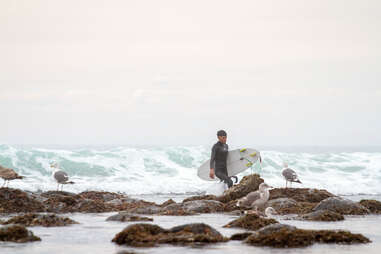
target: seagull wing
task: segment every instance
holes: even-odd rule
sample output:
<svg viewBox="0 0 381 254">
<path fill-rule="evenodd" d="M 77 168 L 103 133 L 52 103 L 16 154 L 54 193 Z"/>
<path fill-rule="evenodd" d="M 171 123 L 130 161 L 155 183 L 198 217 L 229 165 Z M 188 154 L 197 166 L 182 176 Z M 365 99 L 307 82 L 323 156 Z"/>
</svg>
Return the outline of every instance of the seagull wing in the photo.
<svg viewBox="0 0 381 254">
<path fill-rule="evenodd" d="M 294 182 L 298 182 L 299 180 L 297 175 L 295 171 L 289 168 L 287 168 L 283 170 L 282 174 L 288 182 L 289 181 Z"/>
<path fill-rule="evenodd" d="M 62 171 L 58 171 L 54 173 L 54 177 L 58 183 L 63 183 L 68 181 L 69 179 L 69 178 L 66 172 Z"/>
</svg>

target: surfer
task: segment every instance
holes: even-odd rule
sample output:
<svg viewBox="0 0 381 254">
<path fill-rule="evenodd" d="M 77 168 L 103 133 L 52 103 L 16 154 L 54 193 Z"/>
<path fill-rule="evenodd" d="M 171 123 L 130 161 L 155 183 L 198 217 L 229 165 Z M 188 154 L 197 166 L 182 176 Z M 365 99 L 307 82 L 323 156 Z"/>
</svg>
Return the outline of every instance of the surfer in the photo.
<svg viewBox="0 0 381 254">
<path fill-rule="evenodd" d="M 228 146 L 226 143 L 227 137 L 227 133 L 223 130 L 219 130 L 217 133 L 218 142 L 212 147 L 210 163 L 210 171 L 209 175 L 213 180 L 216 175 L 221 181 L 222 181 L 227 184 L 229 188 L 233 186 L 233 182 L 231 179 L 228 175 L 227 168 L 227 164 Z"/>
</svg>

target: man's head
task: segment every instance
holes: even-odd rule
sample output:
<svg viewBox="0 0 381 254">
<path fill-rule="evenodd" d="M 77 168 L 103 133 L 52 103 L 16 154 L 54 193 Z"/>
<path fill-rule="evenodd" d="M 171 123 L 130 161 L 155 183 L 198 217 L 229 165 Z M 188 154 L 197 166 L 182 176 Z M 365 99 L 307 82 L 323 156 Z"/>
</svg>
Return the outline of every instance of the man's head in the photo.
<svg viewBox="0 0 381 254">
<path fill-rule="evenodd" d="M 223 143 L 226 143 L 227 138 L 227 134 L 226 131 L 222 130 L 219 130 L 217 133 L 218 140 Z"/>
</svg>

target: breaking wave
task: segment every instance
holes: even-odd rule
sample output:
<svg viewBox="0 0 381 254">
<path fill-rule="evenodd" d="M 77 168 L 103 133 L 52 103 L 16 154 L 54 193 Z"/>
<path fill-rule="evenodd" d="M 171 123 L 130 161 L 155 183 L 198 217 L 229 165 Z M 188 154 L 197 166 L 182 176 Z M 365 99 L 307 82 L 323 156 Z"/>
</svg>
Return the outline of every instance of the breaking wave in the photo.
<svg viewBox="0 0 381 254">
<path fill-rule="evenodd" d="M 76 192 L 87 190 L 101 190 L 126 193 L 135 195 L 148 194 L 187 194 L 202 193 L 211 189 L 216 183 L 203 181 L 196 176 L 197 168 L 210 157 L 210 147 L 204 146 L 150 147 L 143 148 L 131 147 L 56 149 L 36 147 L 30 148 L 24 148 L 7 145 L 0 145 L 0 165 L 14 169 L 20 174 L 27 177 L 23 180 L 15 180 L 10 183 L 10 187 L 33 191 L 40 190 L 44 191 L 55 189 L 56 184 L 52 177 L 52 170 L 49 165 L 51 161 L 57 161 L 62 169 L 66 171 L 76 184 L 65 186 L 65 190 Z M 258 171 L 267 182 L 275 187 L 283 187 L 285 182 L 281 174 L 281 166 L 284 160 L 297 172 L 303 184 L 294 184 L 295 187 L 322 188 L 336 194 L 350 195 L 355 194 L 381 194 L 381 152 L 345 152 L 323 153 L 287 152 L 272 151 L 262 151 L 263 162 L 261 168 L 258 163 L 252 170 L 249 169 L 239 175 L 239 177 Z"/>
</svg>

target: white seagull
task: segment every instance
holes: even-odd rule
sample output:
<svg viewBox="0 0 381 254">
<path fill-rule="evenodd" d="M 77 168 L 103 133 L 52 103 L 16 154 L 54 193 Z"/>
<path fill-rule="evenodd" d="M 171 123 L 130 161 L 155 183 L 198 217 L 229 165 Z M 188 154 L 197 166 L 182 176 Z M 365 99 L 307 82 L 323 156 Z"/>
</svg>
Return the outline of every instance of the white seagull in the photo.
<svg viewBox="0 0 381 254">
<path fill-rule="evenodd" d="M 237 205 L 237 206 L 242 207 L 248 207 L 255 208 L 255 211 L 257 211 L 258 207 L 262 206 L 266 205 L 265 204 L 268 200 L 270 195 L 269 190 L 269 188 L 273 188 L 265 183 L 261 183 L 258 190 L 256 191 L 251 192 L 244 197 L 238 200 Z"/>
<path fill-rule="evenodd" d="M 288 169 L 288 165 L 285 161 L 283 164 L 284 167 L 282 171 L 282 175 L 283 175 L 286 181 L 286 189 L 287 187 L 287 183 L 290 182 L 290 187 L 292 183 L 293 182 L 302 183 L 298 178 L 298 177 L 295 171 L 289 168 Z"/>
<path fill-rule="evenodd" d="M 61 192 L 63 189 L 63 185 L 66 184 L 74 184 L 74 182 L 72 181 L 68 181 L 69 179 L 69 177 L 67 173 L 59 169 L 58 163 L 54 162 L 50 164 L 51 169 L 52 168 L 54 168 L 52 175 L 57 182 L 57 192 L 59 189 L 59 184 L 61 184 Z"/>
</svg>

